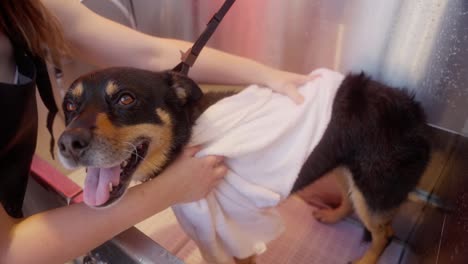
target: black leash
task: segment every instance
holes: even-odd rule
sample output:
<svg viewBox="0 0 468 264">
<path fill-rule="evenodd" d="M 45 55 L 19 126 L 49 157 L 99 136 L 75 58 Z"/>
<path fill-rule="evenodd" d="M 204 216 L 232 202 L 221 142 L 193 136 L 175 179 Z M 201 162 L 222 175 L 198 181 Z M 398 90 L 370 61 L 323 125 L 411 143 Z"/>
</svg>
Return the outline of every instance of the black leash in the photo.
<svg viewBox="0 0 468 264">
<path fill-rule="evenodd" d="M 39 94 L 44 104 L 48 110 L 47 121 L 46 125 L 49 133 L 51 137 L 50 142 L 50 147 L 49 151 L 53 159 L 55 159 L 54 152 L 54 148 L 55 140 L 53 132 L 53 124 L 55 117 L 58 112 L 58 108 L 55 102 L 53 91 L 50 79 L 48 73 L 46 64 L 44 60 L 36 56 L 37 57 L 33 57 L 37 72 L 36 77 L 36 82 Z"/>
<path fill-rule="evenodd" d="M 172 71 L 180 73 L 187 76 L 189 70 L 193 65 L 199 54 L 210 38 L 223 18 L 235 1 L 236 0 L 226 0 L 222 6 L 214 16 L 210 20 L 207 25 L 205 29 L 199 37 L 192 47 L 182 54 L 182 60 Z"/>
</svg>

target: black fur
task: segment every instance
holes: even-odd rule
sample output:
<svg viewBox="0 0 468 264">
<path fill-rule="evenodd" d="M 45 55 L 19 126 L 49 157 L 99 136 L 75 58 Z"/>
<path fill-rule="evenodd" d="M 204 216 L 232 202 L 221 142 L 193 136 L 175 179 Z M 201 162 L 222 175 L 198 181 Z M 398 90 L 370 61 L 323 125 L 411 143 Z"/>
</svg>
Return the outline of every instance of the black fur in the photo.
<svg viewBox="0 0 468 264">
<path fill-rule="evenodd" d="M 371 233 L 368 229 L 364 227 L 362 241 L 364 242 L 368 242 L 372 241 L 372 237 Z"/>
<path fill-rule="evenodd" d="M 420 106 L 407 91 L 388 87 L 370 79 L 362 73 L 358 75 L 348 75 L 344 80 L 338 90 L 334 101 L 331 120 L 322 139 L 310 155 L 303 166 L 292 190 L 297 191 L 319 178 L 332 169 L 340 165 L 348 167 L 352 174 L 354 182 L 363 195 L 370 210 L 375 212 L 384 211 L 396 208 L 406 199 L 408 194 L 417 184 L 429 160 L 430 146 L 427 133 L 427 127 L 424 112 Z"/>
</svg>

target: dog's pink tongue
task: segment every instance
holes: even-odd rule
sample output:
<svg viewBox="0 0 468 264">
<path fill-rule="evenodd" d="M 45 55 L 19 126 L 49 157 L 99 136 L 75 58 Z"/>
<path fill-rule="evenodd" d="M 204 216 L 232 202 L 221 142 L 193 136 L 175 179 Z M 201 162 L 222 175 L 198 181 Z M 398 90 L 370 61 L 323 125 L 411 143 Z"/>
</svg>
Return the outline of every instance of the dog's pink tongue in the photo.
<svg viewBox="0 0 468 264">
<path fill-rule="evenodd" d="M 104 204 L 109 198 L 109 183 L 112 183 L 113 186 L 118 186 L 120 179 L 120 174 L 121 170 L 120 166 L 116 166 L 109 168 L 88 168 L 84 188 L 84 201 L 87 205 L 92 206 L 98 206 Z"/>
</svg>

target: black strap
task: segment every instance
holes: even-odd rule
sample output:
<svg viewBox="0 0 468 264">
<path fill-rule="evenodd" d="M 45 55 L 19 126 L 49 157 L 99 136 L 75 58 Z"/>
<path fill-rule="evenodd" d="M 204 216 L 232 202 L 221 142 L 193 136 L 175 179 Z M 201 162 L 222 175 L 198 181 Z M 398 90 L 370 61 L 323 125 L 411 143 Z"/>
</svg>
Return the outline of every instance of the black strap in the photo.
<svg viewBox="0 0 468 264">
<path fill-rule="evenodd" d="M 53 133 L 53 122 L 58 110 L 54 97 L 51 82 L 48 74 L 46 62 L 42 59 L 36 56 L 33 58 L 37 73 L 36 76 L 36 82 L 39 92 L 41 98 L 44 104 L 47 108 L 49 112 L 47 116 L 47 128 L 49 132 L 51 137 L 50 144 L 50 152 L 53 159 L 54 157 L 54 147 L 55 141 Z"/>
<path fill-rule="evenodd" d="M 202 34 L 199 37 L 192 47 L 182 54 L 182 60 L 172 71 L 179 72 L 182 74 L 187 75 L 189 70 L 193 65 L 199 54 L 210 38 L 223 18 L 235 1 L 236 0 L 226 0 L 222 6 L 214 16 L 210 20 Z"/>
</svg>

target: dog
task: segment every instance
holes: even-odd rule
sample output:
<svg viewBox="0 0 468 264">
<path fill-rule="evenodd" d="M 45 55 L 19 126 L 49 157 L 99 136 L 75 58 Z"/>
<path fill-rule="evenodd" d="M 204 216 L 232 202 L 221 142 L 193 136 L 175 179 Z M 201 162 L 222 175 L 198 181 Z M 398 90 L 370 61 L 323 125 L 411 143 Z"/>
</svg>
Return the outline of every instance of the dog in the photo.
<svg viewBox="0 0 468 264">
<path fill-rule="evenodd" d="M 65 116 L 66 128 L 58 140 L 59 156 L 62 163 L 68 168 L 88 167 L 88 174 L 101 175 L 97 181 L 85 183 L 84 198 L 88 205 L 99 207 L 109 206 L 122 197 L 131 180 L 146 181 L 155 177 L 171 163 L 189 141 L 195 120 L 209 107 L 218 101 L 235 93 L 228 92 L 209 92 L 204 95 L 198 85 L 188 77 L 171 71 L 156 72 L 124 67 L 118 67 L 100 70 L 80 77 L 72 83 L 64 98 L 62 106 Z M 324 223 L 334 223 L 349 215 L 354 209 L 372 238 L 372 245 L 356 263 L 376 263 L 393 234 L 391 223 L 394 214 L 417 184 L 426 167 L 430 157 L 430 144 L 424 111 L 411 94 L 405 90 L 393 88 L 373 80 L 363 73 L 347 75 L 340 85 L 334 98 L 330 122 L 318 144 L 306 159 L 295 182 L 291 193 L 298 191 L 331 171 L 338 178 L 343 198 L 341 205 L 334 209 L 325 209 L 314 212 L 315 218 Z M 254 257 L 235 260 L 239 263 L 254 263 Z M 102 175 L 112 175 L 111 170 L 121 170 L 120 177 Z"/>
</svg>

